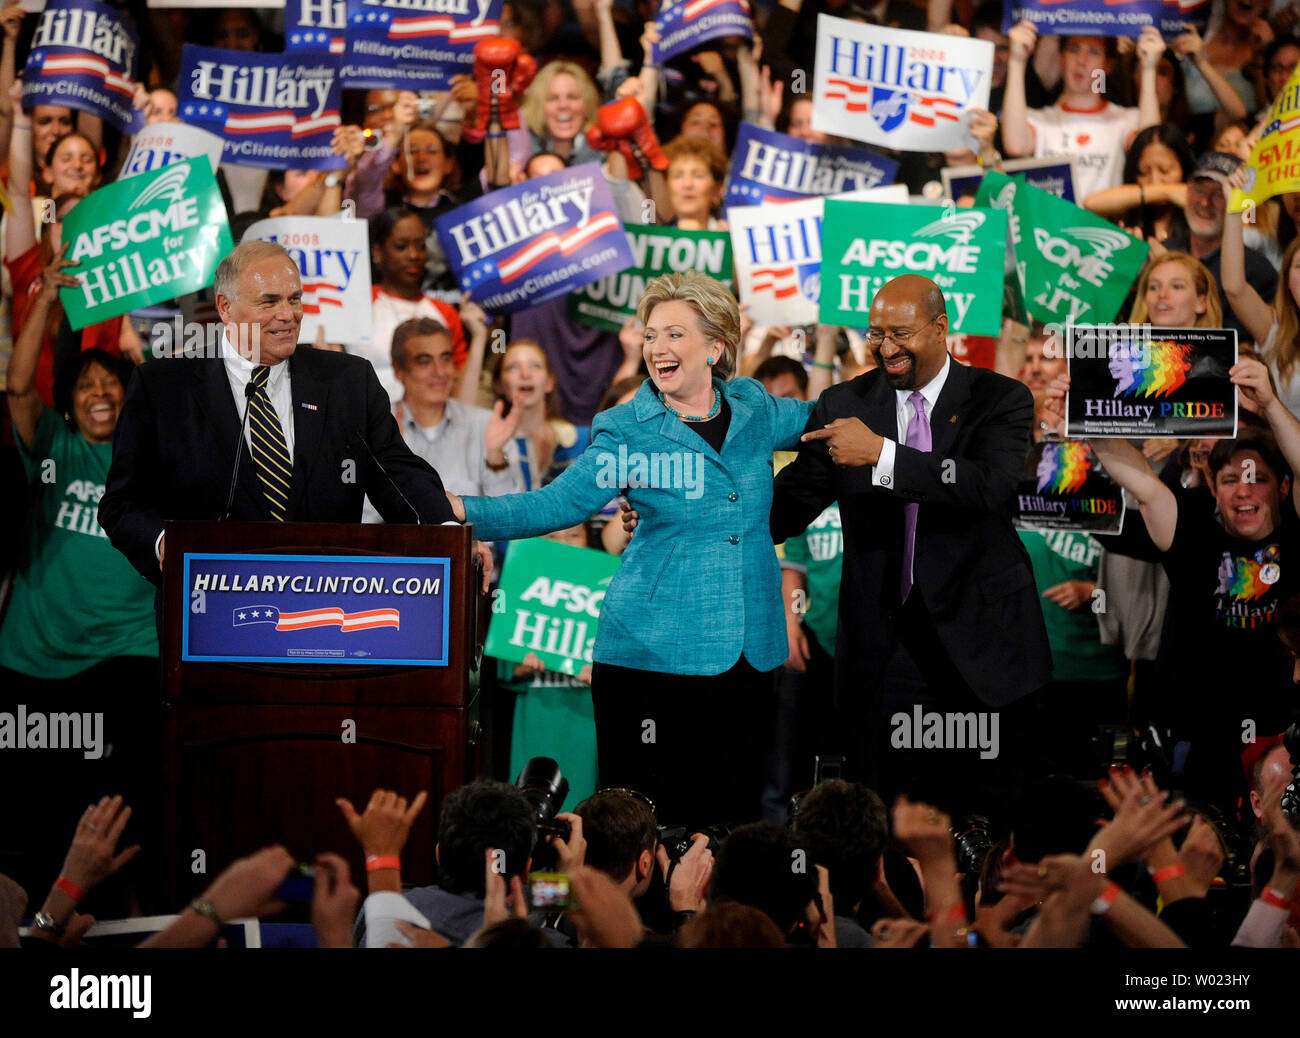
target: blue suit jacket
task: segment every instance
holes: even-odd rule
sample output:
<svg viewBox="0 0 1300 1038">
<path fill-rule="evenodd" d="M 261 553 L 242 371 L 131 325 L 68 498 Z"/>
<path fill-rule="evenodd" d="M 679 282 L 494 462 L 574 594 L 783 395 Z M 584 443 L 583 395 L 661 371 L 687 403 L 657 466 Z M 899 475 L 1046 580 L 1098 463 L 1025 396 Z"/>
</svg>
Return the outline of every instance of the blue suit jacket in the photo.
<svg viewBox="0 0 1300 1038">
<path fill-rule="evenodd" d="M 532 493 L 493 498 L 465 498 L 466 516 L 483 540 L 530 537 L 582 523 L 622 490 L 642 520 L 604 599 L 593 656 L 596 661 L 671 674 L 712 675 L 725 672 L 743 656 L 760 672 L 778 667 L 788 656 L 779 569 L 769 529 L 774 451 L 795 446 L 813 408 L 810 402 L 772 398 L 754 379 L 738 378 L 728 382 L 715 381 L 731 408 L 730 424 L 720 454 L 684 423 L 668 413 L 648 378 L 632 401 L 595 416 L 590 448 L 552 483 Z"/>
</svg>

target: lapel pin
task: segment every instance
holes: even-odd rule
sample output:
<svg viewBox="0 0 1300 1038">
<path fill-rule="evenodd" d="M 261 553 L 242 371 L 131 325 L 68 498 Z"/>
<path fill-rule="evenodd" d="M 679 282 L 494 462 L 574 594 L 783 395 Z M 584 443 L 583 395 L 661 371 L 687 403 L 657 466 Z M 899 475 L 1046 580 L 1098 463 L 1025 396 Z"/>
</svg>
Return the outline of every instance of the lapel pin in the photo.
<svg viewBox="0 0 1300 1038">
<path fill-rule="evenodd" d="M 300 402 L 300 406 L 304 409 L 312 411 L 318 411 L 319 409 L 317 405 L 310 403 L 304 402 Z"/>
<path fill-rule="evenodd" d="M 958 415 L 954 414 L 949 419 L 950 423 L 956 423 Z"/>
</svg>

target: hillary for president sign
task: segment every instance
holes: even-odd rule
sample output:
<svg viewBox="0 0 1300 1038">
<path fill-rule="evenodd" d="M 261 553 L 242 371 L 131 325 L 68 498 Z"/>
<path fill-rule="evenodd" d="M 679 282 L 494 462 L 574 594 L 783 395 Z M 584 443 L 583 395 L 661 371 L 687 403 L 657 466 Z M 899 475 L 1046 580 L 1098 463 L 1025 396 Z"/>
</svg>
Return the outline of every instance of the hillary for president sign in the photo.
<svg viewBox="0 0 1300 1038">
<path fill-rule="evenodd" d="M 725 202 L 726 206 L 756 205 L 799 198 L 834 195 L 893 183 L 898 169 L 898 162 L 865 150 L 816 144 L 742 122 L 737 138 Z"/>
<path fill-rule="evenodd" d="M 503 564 L 500 585 L 484 650 L 486 655 L 521 663 L 530 652 L 536 654 L 549 670 L 575 676 L 591 662 L 601 608 L 607 588 L 621 561 L 603 552 L 555 543 L 538 537 L 513 543 Z"/>
<path fill-rule="evenodd" d="M 578 288 L 632 266 L 634 260 L 599 163 L 593 162 L 536 178 L 490 193 L 436 219 L 436 230 L 457 282 L 486 310 L 495 314 L 511 313 L 567 294 Z"/>
<path fill-rule="evenodd" d="M 77 264 L 65 272 L 78 278 L 79 286 L 59 289 L 71 329 L 77 329 L 211 285 L 219 260 L 230 252 L 232 244 L 225 206 L 207 157 L 177 162 L 157 171 L 119 180 L 94 192 L 71 209 L 63 223 L 63 241 L 71 243 L 67 256 Z"/>
<path fill-rule="evenodd" d="M 1006 215 L 993 209 L 898 205 L 828 199 L 826 203 L 822 228 L 822 289 L 820 297 L 820 320 L 824 323 L 852 327 L 866 327 L 873 297 L 884 284 L 903 274 L 921 274 L 938 284 L 946 301 L 951 331 L 979 335 L 999 335 L 1002 322 L 1002 289 L 1006 250 Z"/>
<path fill-rule="evenodd" d="M 760 325 L 792 325 L 817 323 L 822 271 L 822 230 L 824 199 L 817 197 L 770 205 L 735 207 L 727 212 L 740 302 L 749 304 L 749 315 Z M 906 203 L 908 196 L 905 185 L 891 185 L 839 196 L 856 199 Z"/>
<path fill-rule="evenodd" d="M 144 125 L 143 115 L 132 105 L 136 84 L 131 76 L 139 39 L 127 20 L 116 10 L 95 0 L 50 0 L 39 17 L 23 76 L 22 104 L 27 110 L 37 105 L 66 106 L 98 117 L 129 134 Z"/>
<path fill-rule="evenodd" d="M 1300 191 L 1300 65 L 1298 65 L 1270 107 L 1257 143 L 1252 149 L 1248 160 L 1244 190 L 1234 187 L 1228 205 L 1228 212 L 1237 213 L 1246 210 L 1253 212 L 1255 206 L 1276 195 Z"/>
<path fill-rule="evenodd" d="M 1237 392 L 1228 375 L 1238 356 L 1235 329 L 1167 328 L 1136 325 L 1071 326 L 1067 330 L 1067 359 L 1071 385 L 1066 397 L 1066 435 L 1070 437 L 1135 438 L 1231 438 L 1236 436 Z"/>
<path fill-rule="evenodd" d="M 252 224 L 244 233 L 244 240 L 256 239 L 278 243 L 286 249 L 301 274 L 303 294 L 303 315 L 299 343 L 314 342 L 319 328 L 326 328 L 328 341 L 351 346 L 369 344 L 372 338 L 370 255 L 367 221 L 334 217 L 296 216 L 265 219 Z"/>
<path fill-rule="evenodd" d="M 502 0 L 347 0 L 346 58 L 343 83 L 350 88 L 427 90 L 448 88 L 453 75 L 472 73 L 475 45 L 482 40 L 499 36 Z"/>
<path fill-rule="evenodd" d="M 1067 3 L 1060 0 L 1009 0 L 1004 6 L 1003 33 L 1022 20 L 1030 21 L 1041 35 L 1139 36 L 1144 26 L 1153 25 L 1161 29 L 1166 6 L 1163 0 L 1071 0 Z"/>
<path fill-rule="evenodd" d="M 257 555 L 186 553 L 183 560 L 186 598 L 182 634 L 182 657 L 185 661 L 428 666 L 447 666 L 448 657 L 450 560 L 446 558 L 374 557 L 314 555 Z"/>
<path fill-rule="evenodd" d="M 653 62 L 659 64 L 710 40 L 737 36 L 751 41 L 753 32 L 750 8 L 747 0 L 663 0 L 655 17 L 655 25 L 659 38 L 652 48 Z"/>
<path fill-rule="evenodd" d="M 655 225 L 625 225 L 626 237 L 634 259 L 633 267 L 583 286 L 568 297 L 568 314 L 570 319 L 609 331 L 618 332 L 628 320 L 636 316 L 638 302 L 650 280 L 664 273 L 695 271 L 705 273 L 731 288 L 732 260 L 729 234 L 724 231 L 690 231 Z"/>
<path fill-rule="evenodd" d="M 310 50 L 326 50 L 331 53 L 341 55 L 345 53 L 345 31 L 347 23 L 347 0 L 287 0 L 285 7 L 285 51 Z"/>
<path fill-rule="evenodd" d="M 812 123 L 817 130 L 895 149 L 932 152 L 972 145 L 966 114 L 970 108 L 988 108 L 994 51 L 993 44 L 983 40 L 867 25 L 822 14 L 818 16 Z"/>
<path fill-rule="evenodd" d="M 179 119 L 219 135 L 224 141 L 223 162 L 272 169 L 342 169 L 345 158 L 333 153 L 331 145 L 334 130 L 340 126 L 340 57 L 324 50 L 289 54 L 259 54 L 188 45 L 183 48 L 179 98 Z"/>
</svg>

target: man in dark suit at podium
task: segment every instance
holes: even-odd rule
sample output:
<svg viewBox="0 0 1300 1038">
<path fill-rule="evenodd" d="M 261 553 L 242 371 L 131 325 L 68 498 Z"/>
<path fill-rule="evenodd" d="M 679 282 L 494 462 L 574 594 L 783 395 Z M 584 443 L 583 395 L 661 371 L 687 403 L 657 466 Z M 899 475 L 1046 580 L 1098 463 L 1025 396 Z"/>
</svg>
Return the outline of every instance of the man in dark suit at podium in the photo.
<svg viewBox="0 0 1300 1038">
<path fill-rule="evenodd" d="M 165 548 L 162 525 L 166 519 L 313 522 L 361 522 L 363 498 L 368 495 L 387 522 L 439 524 L 455 520 L 437 473 L 406 447 L 372 366 L 363 358 L 297 346 L 303 313 L 301 275 L 286 251 L 275 243 L 246 240 L 221 261 L 215 276 L 216 306 L 224 328 L 219 356 L 151 362 L 137 369 L 129 385 L 115 436 L 112 462 L 98 518 L 112 542 L 144 576 L 160 586 Z M 243 435 L 236 479 L 235 446 Z"/>
<path fill-rule="evenodd" d="M 1033 401 L 1024 386 L 995 372 L 956 364 L 946 353 L 948 320 L 942 291 L 928 278 L 907 274 L 884 285 L 872 300 L 868 336 L 878 367 L 822 393 L 796 458 L 776 479 L 771 519 L 773 539 L 778 543 L 803 529 L 831 502 L 839 502 L 844 542 L 836 673 L 837 720 L 850 773 L 872 784 L 887 799 L 901 791 L 951 809 L 990 812 L 1006 804 L 1036 754 L 1030 695 L 1051 680 L 1050 653 L 1029 559 L 1010 521 L 1014 495 L 1030 440 Z"/>
</svg>

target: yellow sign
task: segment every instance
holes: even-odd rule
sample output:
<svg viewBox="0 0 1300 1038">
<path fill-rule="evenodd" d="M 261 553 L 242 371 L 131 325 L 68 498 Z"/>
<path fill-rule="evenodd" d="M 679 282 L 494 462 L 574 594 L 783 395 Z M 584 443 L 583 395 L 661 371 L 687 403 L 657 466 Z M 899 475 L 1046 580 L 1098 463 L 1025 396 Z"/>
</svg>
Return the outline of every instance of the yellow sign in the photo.
<svg viewBox="0 0 1300 1038">
<path fill-rule="evenodd" d="M 1245 192 L 1234 188 L 1228 207 L 1229 212 L 1238 213 L 1277 195 L 1300 190 L 1300 66 L 1296 67 L 1286 85 L 1272 104 L 1261 135 L 1249 158 Z"/>
</svg>

